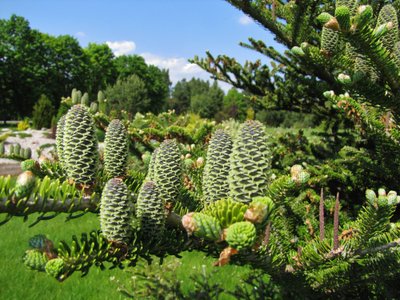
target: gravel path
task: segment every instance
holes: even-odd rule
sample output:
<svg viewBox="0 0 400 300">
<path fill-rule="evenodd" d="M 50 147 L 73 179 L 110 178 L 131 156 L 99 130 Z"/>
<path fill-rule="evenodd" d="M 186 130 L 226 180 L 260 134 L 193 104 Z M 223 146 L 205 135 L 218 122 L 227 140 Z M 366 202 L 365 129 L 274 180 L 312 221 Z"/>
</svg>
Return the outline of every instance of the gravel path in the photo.
<svg viewBox="0 0 400 300">
<path fill-rule="evenodd" d="M 32 151 L 32 158 L 38 159 L 38 155 L 37 150 L 41 145 L 46 144 L 55 144 L 55 140 L 47 137 L 50 133 L 50 130 L 37 130 L 29 129 L 27 130 L 13 133 L 17 136 L 12 136 L 8 137 L 4 143 L 6 153 L 8 153 L 10 145 L 19 143 L 22 148 L 30 147 Z M 15 175 L 21 172 L 20 166 L 20 162 L 10 159 L 0 158 L 0 175 L 8 175 L 6 174 Z M 50 151 L 54 148 L 50 147 L 44 150 L 42 154 L 48 157 L 51 157 Z M 0 135 L 5 133 L 10 130 L 3 128 Z M 25 137 L 20 137 L 19 133 L 32 135 Z"/>
</svg>

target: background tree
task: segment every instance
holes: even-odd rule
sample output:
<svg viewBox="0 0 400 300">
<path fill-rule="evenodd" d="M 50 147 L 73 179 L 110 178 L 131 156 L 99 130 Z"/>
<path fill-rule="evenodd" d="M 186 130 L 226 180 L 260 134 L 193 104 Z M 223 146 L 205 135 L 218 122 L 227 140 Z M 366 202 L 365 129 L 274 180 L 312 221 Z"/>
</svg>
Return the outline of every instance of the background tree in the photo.
<svg viewBox="0 0 400 300">
<path fill-rule="evenodd" d="M 42 54 L 44 51 L 44 46 L 42 42 L 41 34 L 37 31 L 31 29 L 28 22 L 24 18 L 12 15 L 9 20 L 0 20 L 0 102 L 0 106 L 3 110 L 3 119 L 8 117 L 5 114 L 9 117 L 17 114 L 24 115 L 29 115 L 33 105 L 43 91 L 41 80 L 46 75 L 46 70 L 42 68 Z"/>
<path fill-rule="evenodd" d="M 89 66 L 88 75 L 88 84 L 86 89 L 91 97 L 98 94 L 96 93 L 100 90 L 104 90 L 108 84 L 114 83 L 117 76 L 115 66 L 113 61 L 114 55 L 111 50 L 107 44 L 101 44 L 89 43 L 88 47 L 84 49 L 84 52 L 87 57 Z"/>
<path fill-rule="evenodd" d="M 52 102 L 50 100 L 46 95 L 42 94 L 38 101 L 39 102 L 36 102 L 33 108 L 32 118 L 32 122 L 33 128 L 37 129 L 46 128 L 50 128 L 52 120 L 53 117 L 56 111 L 54 107 Z"/>
<path fill-rule="evenodd" d="M 158 113 L 164 108 L 169 95 L 169 88 L 171 84 L 169 76 L 168 70 L 160 69 L 158 67 L 151 65 L 147 65 L 143 57 L 136 55 L 122 55 L 114 59 L 114 63 L 118 78 L 120 79 L 124 79 L 132 75 L 137 75 L 145 84 L 149 100 L 150 98 L 151 104 L 150 111 L 154 113 Z"/>
<path fill-rule="evenodd" d="M 116 115 L 122 110 L 126 111 L 133 116 L 138 112 L 146 112 L 150 110 L 151 102 L 149 98 L 145 83 L 135 74 L 130 76 L 125 79 L 118 79 L 116 83 L 112 86 L 110 86 L 106 89 L 105 93 L 108 100 L 108 111 L 115 111 Z"/>
<path fill-rule="evenodd" d="M 246 96 L 235 88 L 231 88 L 223 98 L 223 106 L 221 112 L 217 114 L 216 119 L 224 119 L 231 118 L 243 121 L 246 119 L 246 111 L 249 105 L 246 100 Z"/>
</svg>

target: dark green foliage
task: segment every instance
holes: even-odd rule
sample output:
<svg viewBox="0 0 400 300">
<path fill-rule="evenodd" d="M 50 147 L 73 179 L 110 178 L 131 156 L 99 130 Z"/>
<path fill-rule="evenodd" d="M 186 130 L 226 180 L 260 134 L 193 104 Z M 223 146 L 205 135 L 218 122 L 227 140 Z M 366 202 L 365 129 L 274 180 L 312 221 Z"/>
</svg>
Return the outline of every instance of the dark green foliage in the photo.
<svg viewBox="0 0 400 300">
<path fill-rule="evenodd" d="M 126 111 L 132 117 L 138 112 L 146 112 L 150 110 L 151 104 L 144 81 L 136 75 L 132 75 L 124 79 L 118 79 L 115 85 L 108 87 L 105 92 L 108 102 L 108 111 L 115 111 L 118 117 L 121 117 L 120 112 L 122 110 Z"/>
<path fill-rule="evenodd" d="M 102 195 L 100 207 L 100 224 L 102 233 L 109 241 L 124 242 L 128 241 L 131 236 L 131 229 L 130 225 L 133 217 L 133 206 L 130 199 L 126 185 L 122 181 L 121 179 L 113 178 L 108 181 L 104 188 Z"/>
<path fill-rule="evenodd" d="M 251 121 L 249 120 L 240 126 L 238 133 L 234 142 L 234 146 L 231 159 L 231 169 L 229 177 L 230 195 L 235 201 L 249 203 L 253 197 L 262 196 L 265 192 L 269 180 L 268 173 L 270 168 L 271 156 L 267 143 L 267 139 L 264 126 L 257 121 Z"/>
<path fill-rule="evenodd" d="M 94 182 L 98 159 L 97 139 L 96 138 L 93 120 L 86 107 L 79 105 L 74 105 L 68 112 L 66 116 L 64 133 L 63 138 L 63 142 L 66 170 L 69 178 L 78 184 L 91 184 Z"/>
<path fill-rule="evenodd" d="M 52 116 L 55 114 L 55 109 L 53 104 L 46 95 L 41 95 L 38 101 L 33 107 L 32 118 L 32 122 L 33 128 L 37 129 L 46 128 L 50 128 Z"/>
<path fill-rule="evenodd" d="M 120 177 L 125 175 L 126 171 L 128 155 L 128 145 L 127 132 L 125 127 L 121 121 L 117 119 L 113 119 L 110 123 L 107 130 L 105 138 L 104 160 L 104 164 L 105 172 L 111 177 Z"/>
<path fill-rule="evenodd" d="M 207 152 L 207 156 L 203 174 L 203 184 L 202 184 L 204 200 L 207 204 L 229 196 L 229 184 L 228 180 L 230 169 L 230 158 L 232 150 L 232 139 L 229 134 L 219 128 L 212 136 L 210 140 Z"/>
<path fill-rule="evenodd" d="M 159 239 L 164 230 L 165 218 L 165 210 L 163 198 L 158 187 L 153 181 L 148 181 L 144 183 L 139 192 L 137 203 L 136 212 L 140 224 L 141 237 L 147 241 L 155 240 Z"/>
</svg>

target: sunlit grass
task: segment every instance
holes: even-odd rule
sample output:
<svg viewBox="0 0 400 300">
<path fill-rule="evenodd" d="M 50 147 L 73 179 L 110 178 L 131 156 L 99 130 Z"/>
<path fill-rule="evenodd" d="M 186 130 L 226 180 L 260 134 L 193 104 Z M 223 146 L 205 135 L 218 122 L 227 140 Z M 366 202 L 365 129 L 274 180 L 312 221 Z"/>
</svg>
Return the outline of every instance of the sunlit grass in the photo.
<svg viewBox="0 0 400 300">
<path fill-rule="evenodd" d="M 61 240 L 70 241 L 73 234 L 78 236 L 83 232 L 88 232 L 99 228 L 99 222 L 96 215 L 89 214 L 80 218 L 65 222 L 65 218 L 62 214 L 51 220 L 40 222 L 31 228 L 28 227 L 38 215 L 31 215 L 27 222 L 23 222 L 23 218 L 15 217 L 0 228 L 0 264 L 1 268 L 0 275 L 0 299 L 127 299 L 117 289 L 123 285 L 129 289 L 133 287 L 132 276 L 139 272 L 160 272 L 165 277 L 174 277 L 181 282 L 183 291 L 186 293 L 194 289 L 196 284 L 191 277 L 201 274 L 205 276 L 213 283 L 219 283 L 225 290 L 233 290 L 237 284 L 241 284 L 241 278 L 249 272 L 249 268 L 230 265 L 216 268 L 212 265 L 216 258 L 208 257 L 202 252 L 184 252 L 181 259 L 173 257 L 168 257 L 163 265 L 158 265 L 156 258 L 152 266 L 147 267 L 143 264 L 133 268 L 123 270 L 115 269 L 102 271 L 96 267 L 92 267 L 88 275 L 81 279 L 79 271 L 61 283 L 44 273 L 29 270 L 22 264 L 22 257 L 28 246 L 28 239 L 37 234 L 44 234 L 56 244 Z M 221 299 L 233 299 L 224 294 Z"/>
</svg>

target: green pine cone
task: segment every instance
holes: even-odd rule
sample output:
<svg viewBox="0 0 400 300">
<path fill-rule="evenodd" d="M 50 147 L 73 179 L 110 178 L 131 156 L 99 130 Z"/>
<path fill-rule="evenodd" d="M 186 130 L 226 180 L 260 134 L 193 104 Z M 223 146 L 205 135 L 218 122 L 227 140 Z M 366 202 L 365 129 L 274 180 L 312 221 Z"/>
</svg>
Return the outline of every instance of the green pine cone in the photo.
<svg viewBox="0 0 400 300">
<path fill-rule="evenodd" d="M 333 56 L 336 52 L 338 43 L 339 43 L 339 32 L 332 29 L 324 26 L 322 29 L 321 42 L 321 51 L 324 55 L 329 57 Z"/>
<path fill-rule="evenodd" d="M 234 142 L 233 152 L 231 158 L 231 168 L 229 176 L 230 196 L 233 200 L 245 203 L 249 203 L 255 197 L 264 195 L 268 184 L 268 172 L 270 168 L 271 160 L 271 155 L 267 145 L 267 139 L 264 126 L 260 122 L 249 120 L 240 126 L 236 139 Z"/>
<path fill-rule="evenodd" d="M 174 140 L 164 140 L 161 144 L 157 152 L 156 159 L 154 167 L 154 181 L 157 186 L 160 195 L 165 203 L 172 203 L 176 202 L 179 192 L 181 185 L 181 177 L 182 173 L 181 164 L 181 154 L 177 142 Z"/>
<path fill-rule="evenodd" d="M 352 15 L 356 12 L 358 1 L 359 0 L 336 0 L 336 9 L 343 6 L 348 8 L 350 12 L 351 16 Z"/>
<path fill-rule="evenodd" d="M 66 115 L 63 115 L 59 120 L 57 124 L 56 135 L 56 153 L 57 153 L 60 164 L 60 165 L 64 167 L 65 163 L 64 148 L 63 140 L 64 136 L 65 125 Z"/>
<path fill-rule="evenodd" d="M 13 148 L 13 152 L 9 154 L 12 154 L 16 156 L 20 156 L 21 146 L 19 143 L 16 143 Z"/>
<path fill-rule="evenodd" d="M 65 264 L 62 258 L 56 258 L 50 260 L 46 263 L 45 268 L 46 273 L 52 277 L 57 278 L 65 271 Z"/>
<path fill-rule="evenodd" d="M 128 152 L 128 145 L 127 132 L 122 122 L 117 119 L 115 119 L 110 122 L 105 137 L 104 160 L 104 167 L 107 174 L 112 177 L 121 177 L 125 175 L 127 166 Z"/>
<path fill-rule="evenodd" d="M 45 235 L 42 234 L 38 234 L 29 239 L 29 246 L 36 249 L 43 249 L 46 247 L 46 243 L 47 239 Z"/>
<path fill-rule="evenodd" d="M 341 30 L 346 31 L 348 31 L 350 28 L 350 9 L 346 6 L 338 6 L 335 11 L 335 16 L 339 24 Z"/>
<path fill-rule="evenodd" d="M 46 254 L 36 249 L 26 250 L 24 257 L 23 258 L 23 263 L 29 268 L 33 270 L 41 271 L 45 271 L 45 266 L 48 261 L 48 258 Z"/>
<path fill-rule="evenodd" d="M 220 222 L 215 217 L 203 213 L 199 213 L 189 213 L 182 217 L 182 224 L 185 229 L 189 235 L 193 234 L 197 237 L 202 238 L 209 240 L 217 241 L 221 240 L 221 236 L 223 231 Z"/>
<path fill-rule="evenodd" d="M 165 210 L 164 203 L 160 195 L 159 190 L 155 183 L 151 181 L 146 181 L 142 186 L 139 192 L 136 209 L 138 219 L 139 219 L 142 236 L 151 239 L 157 239 L 161 235 L 164 230 L 165 220 Z"/>
<path fill-rule="evenodd" d="M 32 151 L 31 148 L 28 147 L 28 148 L 23 149 L 22 154 L 21 156 L 26 159 L 30 159 L 32 155 Z"/>
<path fill-rule="evenodd" d="M 263 197 L 258 197 L 254 198 L 252 202 L 250 203 L 246 212 L 245 213 L 244 217 L 246 220 L 251 222 L 255 224 L 263 224 L 270 219 L 273 212 L 275 208 L 275 205 L 273 201 L 270 197 L 265 196 Z"/>
<path fill-rule="evenodd" d="M 31 192 L 35 185 L 35 183 L 36 179 L 34 174 L 30 171 L 26 171 L 22 173 L 17 177 L 15 188 L 15 196 L 18 198 L 22 198 L 28 196 Z"/>
<path fill-rule="evenodd" d="M 208 147 L 206 163 L 204 168 L 203 177 L 203 190 L 204 200 L 207 204 L 229 196 L 229 183 L 228 181 L 230 169 L 230 158 L 232 151 L 232 139 L 229 134 L 219 128 L 212 136 Z"/>
<path fill-rule="evenodd" d="M 130 225 L 133 214 L 133 206 L 129 198 L 129 193 L 125 184 L 121 179 L 113 178 L 108 181 L 103 190 L 101 199 L 100 210 L 100 224 L 103 236 L 104 236 L 111 241 L 126 242 L 131 237 L 131 230 Z"/>
<path fill-rule="evenodd" d="M 226 235 L 225 240 L 228 242 L 229 246 L 239 251 L 253 246 L 257 238 L 256 229 L 252 222 L 243 221 L 245 222 L 240 222 L 232 224 L 226 231 Z"/>
<path fill-rule="evenodd" d="M 379 28 L 380 26 L 385 24 L 391 22 L 391 28 L 387 33 L 383 35 L 380 39 L 385 47 L 391 52 L 392 52 L 395 46 L 395 45 L 398 41 L 399 30 L 398 29 L 399 24 L 398 23 L 398 19 L 396 10 L 392 5 L 388 4 L 384 6 L 383 7 L 380 11 L 377 19 L 376 28 Z"/>
<path fill-rule="evenodd" d="M 74 105 L 68 112 L 66 116 L 63 140 L 63 149 L 67 174 L 75 183 L 89 185 L 94 183 L 98 160 L 98 145 L 95 132 L 94 122 L 87 108 L 81 105 Z"/>
<path fill-rule="evenodd" d="M 158 151 L 159 148 L 156 148 L 153 152 L 151 156 L 146 177 L 146 181 L 154 181 L 155 169 L 155 163 L 157 159 L 157 155 Z"/>
<path fill-rule="evenodd" d="M 215 217 L 219 222 L 223 228 L 227 228 L 232 224 L 237 222 L 244 221 L 244 215 L 248 207 L 243 203 L 234 201 L 228 197 L 227 199 L 223 199 L 216 201 L 205 207 L 202 211 L 202 213 L 211 216 Z"/>
</svg>

